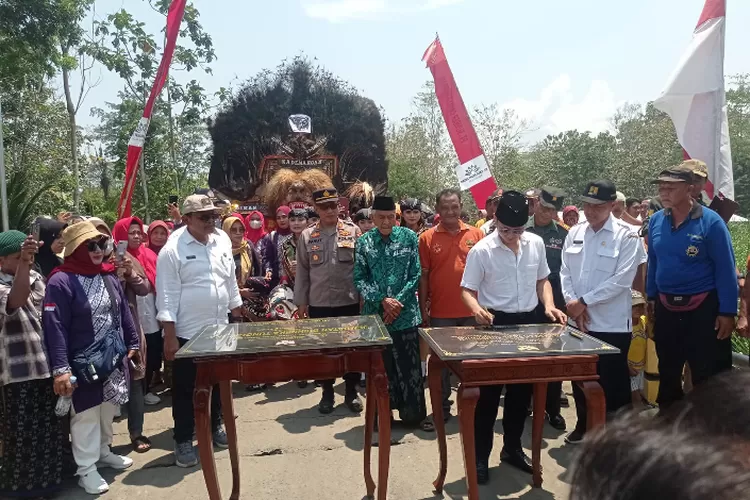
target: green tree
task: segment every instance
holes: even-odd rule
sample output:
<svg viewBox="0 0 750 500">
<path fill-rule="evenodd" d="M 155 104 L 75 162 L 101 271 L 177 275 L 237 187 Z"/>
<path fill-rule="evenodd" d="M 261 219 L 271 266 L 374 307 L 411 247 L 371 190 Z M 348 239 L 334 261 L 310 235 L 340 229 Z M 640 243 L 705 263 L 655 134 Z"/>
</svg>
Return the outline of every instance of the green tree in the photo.
<svg viewBox="0 0 750 500">
<path fill-rule="evenodd" d="M 730 86 L 727 95 L 729 130 L 732 153 L 735 189 L 735 198 L 740 206 L 740 213 L 747 217 L 750 216 L 750 74 L 739 74 L 729 78 Z"/>
</svg>

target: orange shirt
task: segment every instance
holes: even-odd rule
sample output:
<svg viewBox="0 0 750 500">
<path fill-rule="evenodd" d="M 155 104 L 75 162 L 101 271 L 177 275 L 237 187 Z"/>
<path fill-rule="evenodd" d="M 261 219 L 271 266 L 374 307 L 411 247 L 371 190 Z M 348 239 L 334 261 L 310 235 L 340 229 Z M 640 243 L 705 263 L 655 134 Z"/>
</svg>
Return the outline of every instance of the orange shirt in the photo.
<svg viewBox="0 0 750 500">
<path fill-rule="evenodd" d="M 419 254 L 423 274 L 429 274 L 430 316 L 437 318 L 460 318 L 473 316 L 470 310 L 466 307 L 461 299 L 461 289 L 460 284 L 464 272 L 468 251 L 485 235 L 481 230 L 461 222 L 460 230 L 455 236 L 439 225 L 423 233 L 419 239 Z"/>
</svg>

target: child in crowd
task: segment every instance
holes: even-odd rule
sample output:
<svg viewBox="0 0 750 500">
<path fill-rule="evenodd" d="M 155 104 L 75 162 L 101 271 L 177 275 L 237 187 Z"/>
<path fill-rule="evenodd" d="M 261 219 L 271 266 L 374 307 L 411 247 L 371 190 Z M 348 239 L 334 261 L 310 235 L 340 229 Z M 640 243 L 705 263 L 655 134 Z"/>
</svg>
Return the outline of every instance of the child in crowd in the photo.
<svg viewBox="0 0 750 500">
<path fill-rule="evenodd" d="M 644 409 L 642 394 L 647 348 L 647 331 L 646 302 L 641 292 L 634 290 L 632 292 L 632 338 L 628 354 L 628 362 L 630 374 L 632 401 L 633 409 L 638 411 Z"/>
<path fill-rule="evenodd" d="M 360 210 L 354 215 L 354 223 L 357 224 L 363 235 L 374 227 L 374 223 L 371 218 L 371 211 L 368 207 Z"/>
</svg>

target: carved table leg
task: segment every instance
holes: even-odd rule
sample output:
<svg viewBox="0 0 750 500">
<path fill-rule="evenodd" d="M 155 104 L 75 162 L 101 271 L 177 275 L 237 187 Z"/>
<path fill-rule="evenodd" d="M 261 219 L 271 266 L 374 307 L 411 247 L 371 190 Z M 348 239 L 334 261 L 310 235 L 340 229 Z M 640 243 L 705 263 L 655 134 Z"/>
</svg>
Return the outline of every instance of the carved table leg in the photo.
<svg viewBox="0 0 750 500">
<path fill-rule="evenodd" d="M 225 417 L 225 425 L 228 438 L 230 459 L 232 472 L 232 492 L 229 500 L 238 500 L 240 495 L 240 479 L 239 460 L 236 421 L 234 417 L 232 385 L 232 381 L 223 381 L 219 383 L 222 406 L 222 411 Z"/>
<path fill-rule="evenodd" d="M 387 377 L 383 361 L 382 356 L 378 356 L 373 365 L 373 383 L 377 397 L 378 409 L 379 438 L 378 455 L 378 475 L 377 496 L 378 500 L 387 500 L 387 489 L 391 441 L 391 411 Z"/>
<path fill-rule="evenodd" d="M 460 433 L 464 455 L 464 461 L 469 500 L 479 500 L 476 465 L 474 421 L 475 410 L 480 394 L 480 389 L 477 387 L 465 387 L 461 382 L 458 392 L 458 406 Z"/>
<path fill-rule="evenodd" d="M 434 426 L 436 431 L 439 450 L 439 456 L 440 462 L 439 469 L 439 473 L 433 484 L 436 493 L 442 493 L 447 471 L 447 449 L 445 425 L 442 404 L 442 386 L 441 373 L 445 365 L 434 353 L 430 352 L 428 360 L 428 379 Z"/>
<path fill-rule="evenodd" d="M 208 368 L 198 363 L 196 381 L 193 398 L 196 433 L 198 441 L 200 461 L 208 493 L 209 500 L 220 500 L 221 496 L 213 450 L 211 422 L 211 405 L 212 385 L 203 382 L 202 371 Z"/>
<path fill-rule="evenodd" d="M 579 383 L 585 395 L 587 408 L 587 431 L 592 430 L 604 425 L 606 420 L 606 401 L 604 392 L 600 384 L 596 381 L 584 381 Z"/>
<path fill-rule="evenodd" d="M 545 416 L 547 386 L 547 382 L 543 382 L 533 384 L 533 406 L 532 437 L 532 456 L 533 478 L 533 486 L 538 488 L 542 487 L 541 446 Z"/>
<path fill-rule="evenodd" d="M 372 476 L 371 469 L 372 438 L 374 429 L 375 411 L 377 404 L 377 392 L 374 382 L 374 371 L 368 371 L 366 375 L 366 399 L 364 439 L 364 474 L 368 498 L 373 498 L 376 486 Z M 376 352 L 375 356 L 381 356 L 380 352 Z"/>
</svg>

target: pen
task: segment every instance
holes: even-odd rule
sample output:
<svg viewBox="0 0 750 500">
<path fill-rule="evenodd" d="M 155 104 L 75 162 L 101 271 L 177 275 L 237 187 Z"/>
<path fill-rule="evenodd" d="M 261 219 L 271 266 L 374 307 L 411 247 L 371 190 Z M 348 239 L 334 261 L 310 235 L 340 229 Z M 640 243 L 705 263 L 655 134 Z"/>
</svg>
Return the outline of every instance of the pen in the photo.
<svg viewBox="0 0 750 500">
<path fill-rule="evenodd" d="M 568 332 L 571 336 L 580 340 L 582 340 L 584 339 L 582 335 L 579 333 L 571 329 L 569 329 Z"/>
</svg>

